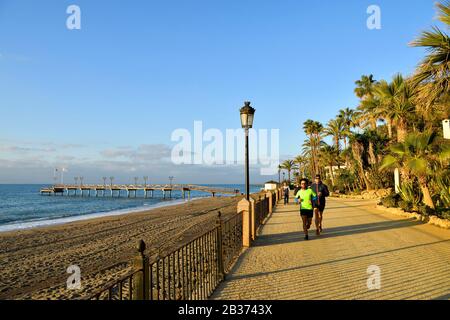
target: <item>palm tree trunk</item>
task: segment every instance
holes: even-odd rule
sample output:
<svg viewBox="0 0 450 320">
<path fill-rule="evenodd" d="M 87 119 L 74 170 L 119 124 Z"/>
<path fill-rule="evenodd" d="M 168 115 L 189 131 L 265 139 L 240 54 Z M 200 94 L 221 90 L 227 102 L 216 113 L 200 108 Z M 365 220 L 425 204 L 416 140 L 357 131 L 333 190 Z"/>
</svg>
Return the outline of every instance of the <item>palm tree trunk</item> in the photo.
<svg viewBox="0 0 450 320">
<path fill-rule="evenodd" d="M 388 135 L 389 139 L 392 139 L 393 135 L 392 128 L 392 121 L 391 119 L 387 119 L 387 121 Z"/>
<path fill-rule="evenodd" d="M 423 193 L 423 203 L 429 207 L 433 209 L 435 209 L 435 206 L 430 193 L 427 181 L 426 182 L 426 177 L 422 176 L 423 177 L 419 177 L 419 181 L 422 193 Z"/>
<path fill-rule="evenodd" d="M 370 162 L 372 165 L 377 163 L 377 159 L 375 155 L 374 150 L 373 142 L 371 141 L 369 141 L 369 156 Z"/>
<path fill-rule="evenodd" d="M 371 185 L 366 176 L 365 173 L 361 155 L 363 147 L 359 142 L 356 142 L 352 144 L 352 148 L 353 156 L 357 163 L 358 167 L 359 174 L 361 181 L 365 184 L 367 191 L 371 190 Z"/>
<path fill-rule="evenodd" d="M 397 141 L 400 142 L 400 143 L 405 141 L 407 134 L 407 125 L 405 120 L 404 119 L 400 119 L 397 126 Z"/>
<path fill-rule="evenodd" d="M 330 163 L 329 167 L 329 171 L 331 179 L 332 184 L 333 188 L 335 184 L 334 181 L 333 165 L 333 163 Z"/>
</svg>

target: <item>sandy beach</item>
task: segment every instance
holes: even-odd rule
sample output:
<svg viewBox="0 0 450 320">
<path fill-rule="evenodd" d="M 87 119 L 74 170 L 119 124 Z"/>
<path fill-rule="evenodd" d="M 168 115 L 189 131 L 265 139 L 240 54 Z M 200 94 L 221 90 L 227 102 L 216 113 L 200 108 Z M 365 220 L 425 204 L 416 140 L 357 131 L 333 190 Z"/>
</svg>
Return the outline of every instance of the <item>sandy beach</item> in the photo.
<svg viewBox="0 0 450 320">
<path fill-rule="evenodd" d="M 236 213 L 236 204 L 242 197 L 220 197 L 197 200 L 178 205 L 153 209 L 148 211 L 117 216 L 105 217 L 75 222 L 62 225 L 18 231 L 0 233 L 0 299 L 80 299 L 93 292 L 106 283 L 130 271 L 130 261 L 134 255 L 136 242 L 142 238 L 146 243 L 148 255 L 158 252 L 164 253 L 187 242 L 203 231 L 214 226 L 218 211 L 221 211 L 224 217 Z M 66 282 L 69 275 L 65 270 L 71 265 L 77 265 L 81 268 L 82 290 L 66 290 Z"/>
</svg>

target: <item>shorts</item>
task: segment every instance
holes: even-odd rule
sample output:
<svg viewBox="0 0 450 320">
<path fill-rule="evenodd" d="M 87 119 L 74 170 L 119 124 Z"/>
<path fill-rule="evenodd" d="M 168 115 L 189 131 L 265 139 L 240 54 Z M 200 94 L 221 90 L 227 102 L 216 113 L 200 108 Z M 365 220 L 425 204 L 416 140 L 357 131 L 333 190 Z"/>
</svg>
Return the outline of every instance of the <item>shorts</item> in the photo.
<svg viewBox="0 0 450 320">
<path fill-rule="evenodd" d="M 313 210 L 301 209 L 300 212 L 301 216 L 305 216 L 309 218 L 312 218 L 314 214 Z"/>
<path fill-rule="evenodd" d="M 313 204 L 313 208 L 318 208 L 320 212 L 324 212 L 325 208 L 325 203 L 323 203 L 323 202 L 319 204 L 319 203 L 316 202 L 318 201 L 314 201 Z"/>
</svg>

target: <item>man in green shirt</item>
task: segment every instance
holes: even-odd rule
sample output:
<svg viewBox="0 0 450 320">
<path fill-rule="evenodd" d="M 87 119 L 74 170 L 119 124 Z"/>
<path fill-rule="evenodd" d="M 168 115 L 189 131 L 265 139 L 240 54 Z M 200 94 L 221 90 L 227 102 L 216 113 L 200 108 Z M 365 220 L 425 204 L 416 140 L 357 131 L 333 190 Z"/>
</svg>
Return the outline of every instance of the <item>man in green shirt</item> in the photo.
<svg viewBox="0 0 450 320">
<path fill-rule="evenodd" d="M 300 204 L 300 212 L 303 223 L 303 228 L 305 235 L 305 240 L 309 240 L 308 234 L 308 230 L 310 229 L 312 223 L 312 219 L 314 214 L 313 207 L 313 199 L 317 197 L 316 193 L 312 189 L 308 188 L 308 181 L 305 179 L 301 179 L 301 188 L 295 196 L 299 200 Z"/>
</svg>

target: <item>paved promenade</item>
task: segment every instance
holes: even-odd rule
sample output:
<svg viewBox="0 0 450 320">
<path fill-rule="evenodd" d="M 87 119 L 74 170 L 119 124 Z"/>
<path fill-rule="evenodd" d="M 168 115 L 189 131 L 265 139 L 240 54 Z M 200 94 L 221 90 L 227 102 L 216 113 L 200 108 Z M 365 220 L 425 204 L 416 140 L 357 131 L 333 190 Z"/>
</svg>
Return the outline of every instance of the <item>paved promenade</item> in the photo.
<svg viewBox="0 0 450 320">
<path fill-rule="evenodd" d="M 325 214 L 323 235 L 316 237 L 314 223 L 310 233 L 310 241 L 304 241 L 298 209 L 293 203 L 287 206 L 280 204 L 264 228 L 254 245 L 242 255 L 231 272 L 213 295 L 212 299 L 308 299 L 450 299 L 450 231 L 433 226 L 395 216 L 374 209 L 375 201 L 330 199 Z M 381 270 L 381 290 L 368 290 L 367 283 L 369 276 L 367 270 L 370 265 L 377 265 Z"/>
</svg>

